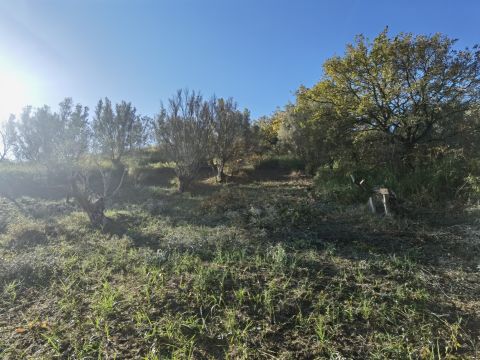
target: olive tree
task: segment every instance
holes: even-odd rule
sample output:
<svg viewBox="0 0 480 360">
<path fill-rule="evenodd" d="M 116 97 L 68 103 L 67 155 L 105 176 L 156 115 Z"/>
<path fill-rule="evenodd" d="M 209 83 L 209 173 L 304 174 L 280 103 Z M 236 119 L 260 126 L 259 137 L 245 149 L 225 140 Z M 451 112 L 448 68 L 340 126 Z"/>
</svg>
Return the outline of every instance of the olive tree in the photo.
<svg viewBox="0 0 480 360">
<path fill-rule="evenodd" d="M 62 123 L 58 114 L 52 112 L 50 108 L 46 105 L 36 110 L 29 106 L 25 108 L 15 125 L 16 134 L 13 149 L 15 155 L 18 159 L 23 160 L 38 162 L 42 164 L 48 165 L 54 162 L 60 145 L 63 133 Z"/>
<path fill-rule="evenodd" d="M 107 98 L 98 102 L 95 110 L 95 114 L 92 125 L 93 131 L 94 146 L 97 151 L 106 155 L 114 164 L 119 165 L 123 156 L 129 151 L 141 146 L 145 140 L 144 125 L 145 118 L 140 117 L 136 113 L 136 108 L 129 102 L 123 101 L 115 106 L 115 111 L 113 110 L 111 101 Z"/>
<path fill-rule="evenodd" d="M 99 164 L 92 170 L 77 170 L 73 172 L 70 179 L 71 195 L 80 207 L 87 215 L 92 226 L 107 231 L 111 230 L 115 222 L 104 214 L 108 203 L 112 201 L 121 188 L 123 184 L 127 169 L 123 169 L 122 174 L 116 179 L 115 172 L 110 169 L 105 169 Z M 93 186 L 96 171 L 100 176 L 101 187 Z"/>
<path fill-rule="evenodd" d="M 71 98 L 67 98 L 59 104 L 60 108 L 59 114 L 62 128 L 62 134 L 59 140 L 59 146 L 60 150 L 59 154 L 64 162 L 72 163 L 78 161 L 80 157 L 88 152 L 91 138 L 91 130 L 88 123 L 89 109 L 79 104 L 75 104 Z"/>
<path fill-rule="evenodd" d="M 179 184 L 178 190 L 181 192 L 185 191 L 196 177 L 203 162 L 205 162 L 208 155 L 208 147 L 211 136 L 212 110 L 210 104 L 203 100 L 202 96 L 194 91 L 184 90 L 178 90 L 177 93 L 168 100 L 168 104 L 166 108 L 162 105 L 160 112 L 156 117 L 154 126 L 157 139 L 159 145 L 163 146 L 169 157 L 175 164 L 175 169 Z"/>
<path fill-rule="evenodd" d="M 227 163 L 239 158 L 244 150 L 246 143 L 246 136 L 249 125 L 249 115 L 248 111 L 242 112 L 238 110 L 236 105 L 232 98 L 225 100 L 221 98 L 219 99 L 213 99 L 211 103 L 212 109 L 212 151 L 213 163 L 217 169 L 217 181 L 222 182 L 225 180 L 224 168 Z"/>
<path fill-rule="evenodd" d="M 37 162 L 50 167 L 60 164 L 71 163 L 77 160 L 88 151 L 90 132 L 88 124 L 88 108 L 78 104 L 74 105 L 72 98 L 67 98 L 59 104 L 59 112 L 54 112 L 46 105 L 36 109 L 26 106 L 18 120 L 11 118 L 8 124 L 12 150 L 17 159 Z"/>
<path fill-rule="evenodd" d="M 12 114 L 8 120 L 8 121 L 2 124 L 0 130 L 0 161 L 6 160 L 9 153 L 13 147 L 15 139 L 15 118 Z"/>
</svg>

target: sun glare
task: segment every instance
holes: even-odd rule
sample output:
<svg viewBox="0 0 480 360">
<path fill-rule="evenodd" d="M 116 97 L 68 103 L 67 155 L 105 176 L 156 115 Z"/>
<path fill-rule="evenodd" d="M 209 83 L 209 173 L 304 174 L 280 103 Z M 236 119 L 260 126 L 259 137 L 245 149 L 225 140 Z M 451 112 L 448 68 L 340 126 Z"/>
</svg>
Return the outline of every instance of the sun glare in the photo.
<svg viewBox="0 0 480 360">
<path fill-rule="evenodd" d="M 0 121 L 5 121 L 9 114 L 18 114 L 22 108 L 32 102 L 31 91 L 33 84 L 29 83 L 24 75 L 18 72 L 13 71 L 7 67 L 3 66 L 0 69 Z"/>
</svg>

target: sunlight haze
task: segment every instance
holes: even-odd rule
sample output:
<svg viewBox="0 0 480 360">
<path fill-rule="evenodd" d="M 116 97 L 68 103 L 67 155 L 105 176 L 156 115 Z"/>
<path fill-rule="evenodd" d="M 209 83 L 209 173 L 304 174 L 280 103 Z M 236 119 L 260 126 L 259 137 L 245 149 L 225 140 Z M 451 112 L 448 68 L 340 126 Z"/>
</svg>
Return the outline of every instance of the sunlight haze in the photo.
<svg viewBox="0 0 480 360">
<path fill-rule="evenodd" d="M 393 34 L 402 31 L 428 33 L 439 31 L 460 40 L 460 45 L 471 45 L 477 41 L 480 30 L 474 25 L 480 5 L 475 1 L 465 1 L 466 5 L 460 8 L 450 1 L 401 1 L 397 2 L 348 0 L 334 1 L 316 1 L 256 0 L 234 1 L 207 0 L 203 1 L 183 0 L 174 1 L 78 0 L 0 0 L 0 58 L 4 69 L 2 93 L 9 92 L 4 88 L 13 87 L 15 92 L 1 100 L 0 116 L 5 117 L 11 112 L 17 113 L 21 102 L 36 106 L 47 104 L 53 108 L 66 96 L 93 108 L 100 97 L 108 96 L 115 101 L 125 100 L 133 102 L 140 112 L 151 116 L 157 112 L 161 102 L 176 89 L 186 87 L 199 90 L 206 95 L 233 96 L 241 107 L 249 107 L 254 118 L 272 113 L 276 108 L 292 100 L 299 85 L 311 86 L 322 76 L 322 61 L 344 51 L 344 45 L 360 33 L 373 37 L 388 25 Z"/>
</svg>

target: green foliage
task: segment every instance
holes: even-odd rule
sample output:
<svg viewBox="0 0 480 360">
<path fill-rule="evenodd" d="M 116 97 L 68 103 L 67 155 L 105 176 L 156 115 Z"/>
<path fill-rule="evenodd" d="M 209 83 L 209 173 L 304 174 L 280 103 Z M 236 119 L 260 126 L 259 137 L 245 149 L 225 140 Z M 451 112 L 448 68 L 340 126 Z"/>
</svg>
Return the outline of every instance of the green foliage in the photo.
<svg viewBox="0 0 480 360">
<path fill-rule="evenodd" d="M 263 152 L 270 150 L 277 144 L 281 122 L 282 122 L 282 111 L 277 111 L 270 117 L 264 116 L 257 120 L 255 124 L 255 131 L 257 135 L 258 151 Z"/>
<path fill-rule="evenodd" d="M 386 187 L 394 190 L 398 198 L 405 202 L 412 208 L 445 208 L 445 206 L 467 205 L 478 199 L 478 189 L 476 185 L 476 177 L 469 172 L 477 167 L 459 151 L 440 151 L 441 155 L 435 155 L 435 160 L 419 159 L 412 171 L 400 173 L 393 167 L 388 166 L 371 168 L 365 168 L 360 164 L 343 167 L 339 164 L 332 168 L 326 167 L 319 169 L 314 181 L 317 194 L 323 198 L 342 204 L 352 204 L 366 202 L 371 193 L 352 183 L 351 178 L 352 174 L 358 181 L 364 179 L 366 190 L 375 186 Z"/>
<path fill-rule="evenodd" d="M 88 115 L 88 108 L 78 104 L 74 106 L 73 102 L 71 98 L 67 98 L 59 104 L 59 112 L 52 112 L 50 108 L 46 106 L 36 109 L 30 107 L 26 107 L 18 120 L 11 120 L 12 129 L 10 134 L 12 151 L 17 159 L 37 162 L 50 167 L 58 165 L 60 163 L 66 163 L 78 160 L 81 155 L 85 154 L 88 149 L 90 135 L 87 121 Z"/>
<path fill-rule="evenodd" d="M 104 101 L 99 100 L 95 110 L 95 115 L 92 125 L 94 145 L 96 149 L 105 154 L 114 162 L 118 163 L 127 152 L 140 148 L 145 144 L 149 135 L 148 133 L 151 120 L 147 117 L 142 117 L 137 115 L 135 107 L 129 102 L 122 101 L 121 103 L 116 104 L 114 111 L 110 100 L 106 97 Z"/>
<path fill-rule="evenodd" d="M 301 160 L 297 158 L 287 155 L 283 156 L 266 156 L 258 159 L 254 166 L 256 170 L 278 170 L 291 172 L 296 171 L 305 171 L 305 163 Z"/>
<path fill-rule="evenodd" d="M 249 127 L 249 113 L 247 109 L 243 113 L 237 109 L 237 107 L 232 98 L 225 100 L 221 98 L 217 99 L 214 98 L 211 102 L 212 119 L 211 150 L 210 159 L 217 169 L 217 181 L 222 182 L 225 180 L 224 169 L 226 165 L 231 164 L 240 159 L 242 155 L 245 155 L 247 148 L 247 139 Z"/>
<path fill-rule="evenodd" d="M 332 173 L 339 173 L 342 181 L 337 182 L 321 174 L 316 181 L 318 192 L 328 195 L 328 185 L 333 186 L 331 197 L 344 202 L 354 201 L 358 196 L 351 191 L 343 179 L 350 174 L 366 179 L 371 186 L 388 186 L 404 199 L 426 206 L 440 205 L 448 201 L 464 201 L 475 197 L 467 192 L 473 189 L 466 185 L 471 176 L 478 176 L 478 168 L 473 161 L 465 159 L 477 157 L 478 117 L 478 105 L 480 98 L 480 52 L 476 49 L 455 50 L 455 41 L 440 34 L 429 36 L 405 34 L 389 37 L 387 29 L 371 41 L 359 35 L 353 44 L 348 45 L 344 55 L 331 58 L 324 63 L 324 78 L 311 89 L 300 87 L 295 105 L 287 105 L 281 114 L 278 138 L 285 152 L 295 154 L 306 162 L 308 172 L 329 167 Z"/>
<path fill-rule="evenodd" d="M 371 131 L 383 133 L 394 141 L 398 141 L 408 153 L 414 145 L 431 141 L 444 141 L 457 130 L 462 121 L 462 116 L 479 98 L 480 73 L 479 52 L 470 50 L 456 51 L 454 47 L 455 41 L 439 34 L 429 36 L 400 34 L 390 39 L 386 29 L 371 42 L 359 35 L 354 44 L 347 46 L 346 54 L 342 57 L 335 57 L 326 61 L 324 65 L 325 78 L 309 91 L 312 97 L 332 104 L 336 112 L 350 122 L 351 129 L 358 133 L 365 131 Z"/>
<path fill-rule="evenodd" d="M 337 168 L 331 169 L 327 167 L 319 168 L 314 179 L 315 193 L 318 198 L 333 204 L 336 206 L 340 205 L 349 205 L 361 203 L 366 203 L 369 195 L 353 184 L 349 175 L 344 171 Z"/>
<path fill-rule="evenodd" d="M 3 123 L 0 123 L 0 161 L 4 161 L 13 149 L 15 142 L 16 133 L 15 126 L 15 118 L 12 114 L 7 121 Z"/>
<path fill-rule="evenodd" d="M 187 90 L 178 90 L 176 94 L 169 101 L 169 106 L 166 110 L 163 106 L 156 118 L 154 126 L 158 144 L 165 149 L 169 157 L 169 160 L 175 162 L 175 169 L 179 182 L 179 191 L 182 192 L 187 189 L 198 175 L 200 168 L 207 159 L 209 152 L 209 148 L 211 137 L 211 125 L 212 115 L 210 106 L 199 93 L 191 92 Z"/>
</svg>

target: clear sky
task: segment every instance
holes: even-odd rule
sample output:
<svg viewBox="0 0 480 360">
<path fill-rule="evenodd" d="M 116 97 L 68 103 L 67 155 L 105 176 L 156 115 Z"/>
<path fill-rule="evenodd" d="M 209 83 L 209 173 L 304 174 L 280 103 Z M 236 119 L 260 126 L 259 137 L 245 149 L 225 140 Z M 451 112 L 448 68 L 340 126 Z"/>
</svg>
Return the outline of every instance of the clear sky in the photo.
<svg viewBox="0 0 480 360">
<path fill-rule="evenodd" d="M 311 86 L 321 78 L 323 60 L 336 54 L 342 54 L 347 44 L 360 32 L 372 38 L 388 25 L 391 33 L 406 32 L 429 34 L 440 32 L 458 39 L 460 47 L 471 46 L 480 41 L 480 0 L 407 0 L 403 1 L 381 0 L 137 0 L 0 0 L 0 118 L 5 119 L 10 112 L 17 113 L 26 103 L 36 106 L 47 104 L 55 108 L 64 97 L 68 96 L 92 109 L 100 97 L 108 96 L 114 101 L 131 100 L 141 114 L 152 115 L 157 112 L 161 100 L 165 101 L 176 89 L 186 87 L 199 90 L 206 96 L 234 97 L 241 107 L 250 108 L 253 118 L 269 114 L 289 101 L 300 84 Z"/>
</svg>

